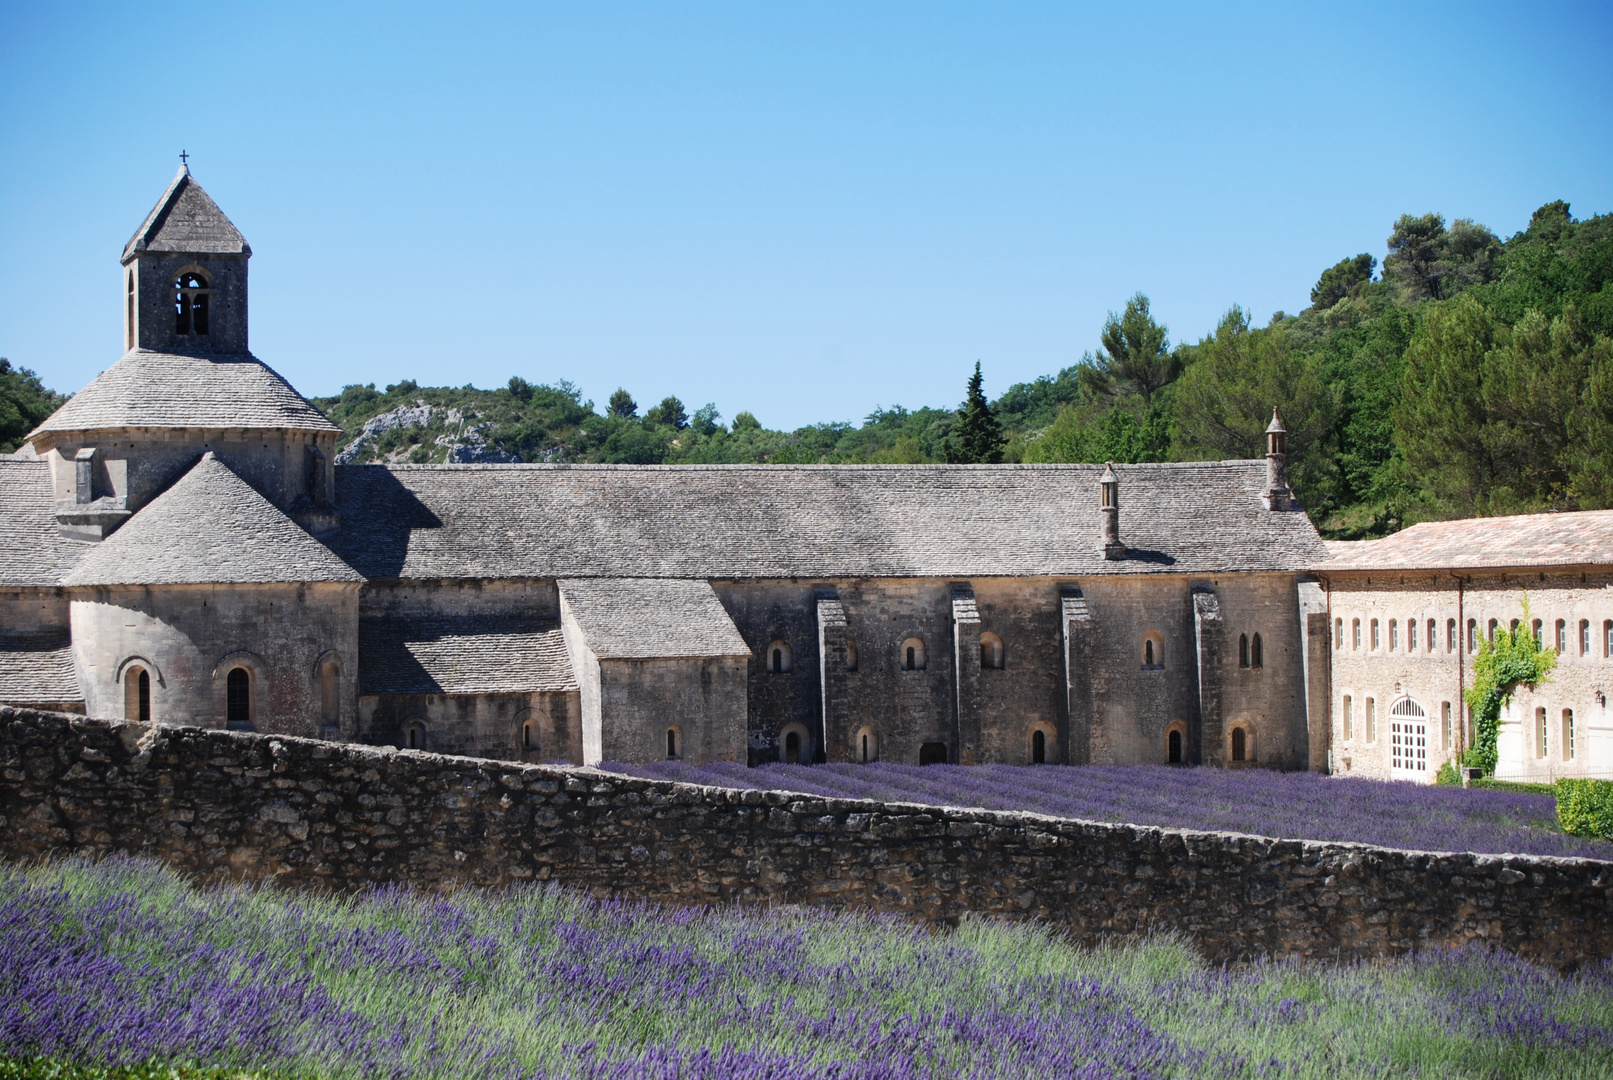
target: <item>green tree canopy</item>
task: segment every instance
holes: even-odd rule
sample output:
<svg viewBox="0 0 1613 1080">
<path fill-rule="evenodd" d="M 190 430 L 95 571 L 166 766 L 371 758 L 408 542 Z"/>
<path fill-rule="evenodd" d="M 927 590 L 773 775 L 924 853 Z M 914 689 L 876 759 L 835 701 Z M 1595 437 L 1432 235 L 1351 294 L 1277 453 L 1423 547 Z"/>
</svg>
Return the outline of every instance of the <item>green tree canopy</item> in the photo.
<svg viewBox="0 0 1613 1080">
<path fill-rule="evenodd" d="M 1311 291 L 1312 307 L 1319 309 L 1328 309 L 1361 285 L 1370 281 L 1378 260 L 1367 252 L 1344 259 L 1324 271 Z"/>
<path fill-rule="evenodd" d="M 1157 393 L 1176 379 L 1182 372 L 1182 359 L 1168 350 L 1167 328 L 1151 317 L 1149 297 L 1139 292 L 1128 301 L 1122 314 L 1110 312 L 1101 333 L 1102 347 L 1096 356 L 1087 353 L 1077 371 L 1082 389 L 1095 398 L 1111 398 L 1122 395 L 1140 396 L 1146 406 L 1151 406 Z"/>
<path fill-rule="evenodd" d="M 636 417 L 638 409 L 636 402 L 625 388 L 618 387 L 611 395 L 608 401 L 607 415 L 622 419 L 630 419 Z"/>
<path fill-rule="evenodd" d="M 27 368 L 15 368 L 8 359 L 0 356 L 0 452 L 13 452 L 21 446 L 25 436 L 65 402 L 67 397 L 46 389 L 35 373 Z"/>
<path fill-rule="evenodd" d="M 668 396 L 657 405 L 648 410 L 643 418 L 646 425 L 664 425 L 679 430 L 689 427 L 689 418 L 682 401 L 675 396 Z"/>
<path fill-rule="evenodd" d="M 1000 463 L 1003 459 L 1003 451 L 1006 440 L 1000 425 L 983 392 L 983 379 L 981 365 L 977 360 L 974 371 L 968 382 L 966 400 L 958 412 L 958 421 L 945 445 L 946 460 L 950 463 Z"/>
<path fill-rule="evenodd" d="M 1458 219 L 1447 229 L 1442 215 L 1432 213 L 1419 217 L 1401 215 L 1388 241 L 1389 254 L 1384 261 L 1385 276 L 1398 283 L 1409 301 L 1452 298 L 1467 287 L 1485 283 L 1497 277 L 1501 244 L 1489 229 L 1468 219 Z"/>
</svg>

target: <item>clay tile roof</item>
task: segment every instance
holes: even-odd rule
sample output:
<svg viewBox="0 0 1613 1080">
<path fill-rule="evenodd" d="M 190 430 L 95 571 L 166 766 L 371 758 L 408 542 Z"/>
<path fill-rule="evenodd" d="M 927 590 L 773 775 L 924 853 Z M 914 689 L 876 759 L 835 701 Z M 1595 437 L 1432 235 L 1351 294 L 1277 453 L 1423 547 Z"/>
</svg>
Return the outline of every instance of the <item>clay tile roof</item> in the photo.
<svg viewBox="0 0 1613 1080">
<path fill-rule="evenodd" d="M 251 355 L 186 356 L 138 349 L 131 351 L 74 396 L 30 434 L 149 427 L 221 429 L 292 429 L 337 432 L 341 429 L 311 405 L 276 372 Z"/>
<path fill-rule="evenodd" d="M 70 586 L 241 583 L 363 582 L 363 578 L 208 452 L 194 468 L 84 556 L 62 582 Z"/>
<path fill-rule="evenodd" d="M 82 702 L 83 698 L 77 681 L 68 631 L 60 630 L 25 636 L 0 636 L 0 703 L 15 705 L 57 705 Z"/>
<path fill-rule="evenodd" d="M 88 545 L 61 537 L 54 513 L 54 497 L 49 465 L 44 461 L 0 457 L 0 586 L 54 587 L 87 549 Z"/>
<path fill-rule="evenodd" d="M 568 612 L 580 628 L 588 648 L 600 659 L 645 659 L 683 657 L 749 657 L 751 652 L 707 581 L 656 579 L 615 579 L 593 578 L 559 582 L 563 614 Z"/>
<path fill-rule="evenodd" d="M 485 694 L 576 690 L 577 684 L 559 627 L 551 620 L 509 616 L 475 616 L 363 618 L 359 625 L 360 694 Z"/>
<path fill-rule="evenodd" d="M 212 254 L 250 254 L 250 249 L 241 233 L 182 165 L 167 189 L 126 246 L 123 253 L 124 262 L 142 251 Z"/>
<path fill-rule="evenodd" d="M 1321 540 L 1303 511 L 1267 511 L 1260 498 L 1267 479 L 1263 460 L 1118 466 L 1121 540 L 1132 550 L 1127 558 L 1108 563 L 1102 556 L 1098 481 L 1103 465 L 645 466 L 541 465 L 350 466 L 336 468 L 337 501 L 343 527 L 331 547 L 369 578 L 584 577 L 732 578 L 934 576 L 1051 576 L 1304 570 L 1325 559 Z"/>
<path fill-rule="evenodd" d="M 1540 514 L 1419 523 L 1380 540 L 1328 544 L 1328 558 L 1315 568 L 1322 572 L 1506 568 L 1565 566 L 1613 565 L 1613 510 Z"/>
</svg>

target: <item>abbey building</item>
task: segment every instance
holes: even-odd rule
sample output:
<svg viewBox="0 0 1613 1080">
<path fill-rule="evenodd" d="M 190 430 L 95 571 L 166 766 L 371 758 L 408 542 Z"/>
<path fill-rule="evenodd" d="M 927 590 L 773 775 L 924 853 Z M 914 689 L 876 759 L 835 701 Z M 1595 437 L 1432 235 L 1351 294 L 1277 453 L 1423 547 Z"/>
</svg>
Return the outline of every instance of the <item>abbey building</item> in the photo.
<svg viewBox="0 0 1613 1080">
<path fill-rule="evenodd" d="M 1331 668 L 1339 628 L 1315 570 L 1331 556 L 1284 483 L 1284 432 L 1274 420 L 1266 460 L 1122 466 L 620 466 L 546 465 L 336 466 L 337 428 L 248 349 L 248 243 L 184 168 L 122 252 L 125 355 L 29 435 L 29 445 L 0 464 L 0 700 L 122 717 L 539 761 L 808 761 L 1169 763 L 1333 769 L 1376 762 L 1340 724 Z"/>
</svg>

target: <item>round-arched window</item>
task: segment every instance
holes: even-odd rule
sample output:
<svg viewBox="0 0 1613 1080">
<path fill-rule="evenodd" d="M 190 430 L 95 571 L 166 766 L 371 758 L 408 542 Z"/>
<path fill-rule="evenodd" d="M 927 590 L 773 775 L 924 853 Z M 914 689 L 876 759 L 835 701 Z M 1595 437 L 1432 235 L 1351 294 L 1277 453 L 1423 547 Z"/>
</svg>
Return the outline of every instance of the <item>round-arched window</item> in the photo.
<svg viewBox="0 0 1613 1080">
<path fill-rule="evenodd" d="M 855 761 L 865 764 L 879 760 L 879 744 L 877 732 L 870 726 L 864 726 L 854 738 L 853 753 Z"/>
<path fill-rule="evenodd" d="M 993 632 L 985 632 L 980 635 L 981 668 L 1002 670 L 1005 662 L 1005 650 L 1002 638 Z"/>
<path fill-rule="evenodd" d="M 789 673 L 792 669 L 792 654 L 789 644 L 782 640 L 775 640 L 769 645 L 766 656 L 767 668 L 770 673 L 777 674 Z"/>
<path fill-rule="evenodd" d="M 1141 665 L 1144 670 L 1162 670 L 1164 666 L 1163 636 L 1155 631 L 1150 631 L 1143 636 L 1141 647 Z"/>
<path fill-rule="evenodd" d="M 206 336 L 210 331 L 210 283 L 199 271 L 185 271 L 178 276 L 174 284 L 175 306 L 175 334 Z"/>
<path fill-rule="evenodd" d="M 406 727 L 404 737 L 404 747 L 408 749 L 423 750 L 426 746 L 426 725 L 420 721 L 412 721 Z"/>
<path fill-rule="evenodd" d="M 235 667 L 228 672 L 226 683 L 226 720 L 228 728 L 234 730 L 253 730 L 251 699 L 251 674 L 245 667 Z"/>
<path fill-rule="evenodd" d="M 899 653 L 899 666 L 901 670 L 910 671 L 924 670 L 926 666 L 925 646 L 921 638 L 911 637 L 902 642 Z"/>
</svg>

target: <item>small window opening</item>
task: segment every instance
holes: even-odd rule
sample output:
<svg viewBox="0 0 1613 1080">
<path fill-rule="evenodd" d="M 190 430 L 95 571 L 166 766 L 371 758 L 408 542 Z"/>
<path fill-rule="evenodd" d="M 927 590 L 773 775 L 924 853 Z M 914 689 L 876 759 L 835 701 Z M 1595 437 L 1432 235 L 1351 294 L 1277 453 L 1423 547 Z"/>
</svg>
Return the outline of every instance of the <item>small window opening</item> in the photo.
<svg viewBox="0 0 1613 1080">
<path fill-rule="evenodd" d="M 1565 620 L 1559 619 L 1555 621 L 1555 648 L 1560 655 L 1566 655 L 1568 651 L 1568 637 L 1567 624 Z"/>
<path fill-rule="evenodd" d="M 939 764 L 946 764 L 948 760 L 948 749 L 945 743 L 937 742 L 928 742 L 921 745 L 919 755 L 919 765 L 923 766 Z"/>
<path fill-rule="evenodd" d="M 1446 626 L 1446 651 L 1451 652 L 1455 650 L 1457 645 L 1457 628 L 1455 619 L 1448 619 Z"/>
<path fill-rule="evenodd" d="M 785 736 L 784 761 L 788 764 L 800 764 L 801 758 L 801 742 L 799 734 L 792 731 Z"/>
<path fill-rule="evenodd" d="M 781 640 L 776 640 L 768 647 L 767 658 L 768 670 L 774 674 L 785 674 L 791 672 L 793 665 L 792 651 L 788 643 Z"/>
<path fill-rule="evenodd" d="M 1477 619 L 1469 619 L 1467 625 L 1467 648 L 1469 653 L 1476 653 L 1478 648 L 1477 625 Z"/>
<path fill-rule="evenodd" d="M 1603 630 L 1604 658 L 1613 658 L 1613 620 L 1605 620 Z"/>
<path fill-rule="evenodd" d="M 1359 618 L 1352 620 L 1352 648 L 1355 650 L 1360 650 L 1362 643 L 1361 622 Z"/>
<path fill-rule="evenodd" d="M 529 719 L 522 724 L 521 733 L 522 750 L 526 752 L 531 752 L 537 749 L 536 725 L 534 721 Z"/>
<path fill-rule="evenodd" d="M 1441 750 L 1450 751 L 1454 748 L 1453 743 L 1453 728 L 1452 705 L 1448 700 L 1441 703 Z"/>
<path fill-rule="evenodd" d="M 179 276 L 175 283 L 176 311 L 175 334 L 204 336 L 209 334 L 209 307 L 211 291 L 206 280 L 196 273 L 188 272 Z"/>
<path fill-rule="evenodd" d="M 1376 721 L 1376 707 L 1374 698 L 1368 697 L 1365 703 L 1365 734 L 1367 743 L 1375 743 L 1377 734 Z"/>
<path fill-rule="evenodd" d="M 985 669 L 1002 669 L 1004 665 L 1004 646 L 1001 638 L 993 633 L 987 632 L 981 634 L 980 643 L 980 657 L 981 667 Z"/>
<path fill-rule="evenodd" d="M 668 760 L 675 760 L 680 757 L 679 734 L 676 728 L 669 728 L 666 732 L 666 756 Z"/>
<path fill-rule="evenodd" d="M 1344 644 L 1343 621 L 1341 617 L 1335 619 L 1335 625 L 1334 648 L 1342 651 Z"/>
<path fill-rule="evenodd" d="M 1036 730 L 1032 736 L 1031 756 L 1033 764 L 1046 764 L 1046 736 L 1042 730 Z"/>
<path fill-rule="evenodd" d="M 145 723 L 150 723 L 151 711 L 150 676 L 144 667 L 132 666 L 123 674 L 125 685 L 125 719 Z"/>
<path fill-rule="evenodd" d="M 1171 730 L 1168 734 L 1168 754 L 1167 759 L 1169 764 L 1181 764 L 1183 759 L 1182 750 L 1182 733 L 1178 730 Z"/>
<path fill-rule="evenodd" d="M 226 687 L 227 727 L 234 730 L 252 730 L 252 723 L 250 703 L 250 674 L 245 667 L 237 667 L 230 670 L 227 676 Z"/>
<path fill-rule="evenodd" d="M 858 656 L 857 647 L 854 642 L 849 641 L 846 643 L 845 662 L 845 669 L 849 672 L 854 672 L 858 670 Z"/>
<path fill-rule="evenodd" d="M 1389 651 L 1393 652 L 1398 650 L 1400 637 L 1398 620 L 1391 619 L 1388 624 L 1389 638 Z"/>
<path fill-rule="evenodd" d="M 1244 729 L 1240 727 L 1235 727 L 1232 732 L 1231 746 L 1232 750 L 1232 761 L 1237 762 L 1242 762 L 1246 760 L 1246 735 Z"/>
<path fill-rule="evenodd" d="M 423 723 L 413 722 L 408 725 L 405 735 L 405 746 L 408 749 L 421 750 L 425 749 L 425 727 Z"/>
<path fill-rule="evenodd" d="M 1259 669 L 1263 667 L 1263 651 L 1262 638 L 1259 633 L 1255 633 L 1251 639 L 1250 654 L 1251 668 Z"/>
<path fill-rule="evenodd" d="M 1536 758 L 1547 758 L 1549 751 L 1548 726 L 1546 708 L 1537 706 L 1536 713 Z"/>
<path fill-rule="evenodd" d="M 1591 648 L 1591 643 L 1590 624 L 1589 620 L 1581 620 L 1579 626 L 1579 652 L 1581 656 L 1589 655 Z"/>
<path fill-rule="evenodd" d="M 912 671 L 923 670 L 926 665 L 926 660 L 924 646 L 922 640 L 917 638 L 909 638 L 903 642 L 900 653 L 901 667 L 905 670 Z"/>
<path fill-rule="evenodd" d="M 334 661 L 326 661 L 321 668 L 321 715 L 325 726 L 335 726 L 339 719 L 338 666 Z"/>
<path fill-rule="evenodd" d="M 1499 621 L 1493 618 L 1488 621 L 1486 638 L 1491 642 L 1494 642 L 1499 625 Z"/>
<path fill-rule="evenodd" d="M 1531 620 L 1531 633 L 1537 646 L 1544 647 L 1543 634 L 1543 627 L 1542 620 L 1538 619 Z M 1516 629 L 1516 620 L 1514 623 L 1514 632 Z"/>
<path fill-rule="evenodd" d="M 1572 709 L 1564 709 L 1561 714 L 1562 734 L 1563 760 L 1568 761 L 1574 760 L 1576 755 L 1576 736 L 1574 715 Z"/>
<path fill-rule="evenodd" d="M 1415 652 L 1418 646 L 1418 624 L 1416 619 L 1407 619 L 1407 652 Z"/>
<path fill-rule="evenodd" d="M 1239 640 L 1239 668 L 1247 668 L 1251 667 L 1250 646 L 1249 637 L 1245 634 L 1241 634 Z"/>
<path fill-rule="evenodd" d="M 879 756 L 878 737 L 874 729 L 870 727 L 865 727 L 858 732 L 855 749 L 857 758 L 861 763 L 865 764 L 877 761 Z"/>
<path fill-rule="evenodd" d="M 1154 643 L 1150 640 L 1145 642 L 1145 650 L 1144 661 L 1145 665 L 1150 667 L 1154 666 L 1155 659 L 1154 654 Z"/>
<path fill-rule="evenodd" d="M 1382 644 L 1379 620 L 1373 618 L 1370 622 L 1370 646 L 1373 651 L 1381 650 Z"/>
<path fill-rule="evenodd" d="M 126 324 L 126 349 L 133 349 L 135 342 L 135 283 L 132 269 L 127 277 Z"/>
<path fill-rule="evenodd" d="M 1346 741 L 1354 738 L 1353 723 L 1353 703 L 1351 695 L 1344 695 L 1342 699 L 1342 715 L 1343 737 Z"/>
</svg>

